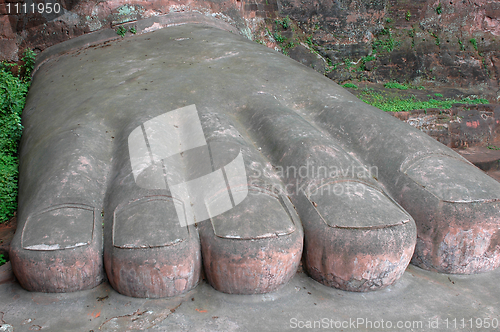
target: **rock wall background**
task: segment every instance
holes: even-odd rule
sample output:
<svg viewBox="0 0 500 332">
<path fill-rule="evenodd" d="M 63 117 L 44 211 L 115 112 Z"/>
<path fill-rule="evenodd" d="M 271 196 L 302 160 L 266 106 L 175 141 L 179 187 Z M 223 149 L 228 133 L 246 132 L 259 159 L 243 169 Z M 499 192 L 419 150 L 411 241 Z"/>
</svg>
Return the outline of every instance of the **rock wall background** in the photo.
<svg viewBox="0 0 500 332">
<path fill-rule="evenodd" d="M 302 31 L 312 36 L 311 47 L 333 66 L 327 66 L 328 76 L 340 82 L 355 78 L 373 81 L 385 81 L 395 79 L 417 84 L 428 81 L 450 85 L 465 86 L 482 84 L 497 85 L 500 77 L 500 2 L 488 0 L 373 0 L 340 0 L 336 1 L 316 0 L 282 0 L 280 8 L 282 15 L 287 15 L 300 26 Z"/>
<path fill-rule="evenodd" d="M 13 12 L 7 13 L 6 3 L 0 3 L 0 60 L 18 62 L 25 47 L 33 48 L 38 52 L 59 42 L 104 28 L 117 28 L 120 24 L 143 18 L 179 11 L 196 11 L 219 18 L 234 25 L 247 37 L 280 51 L 328 76 L 339 83 L 351 80 L 365 80 L 373 82 L 395 80 L 417 84 L 428 83 L 467 87 L 485 85 L 498 87 L 500 79 L 500 0 L 299 0 L 42 0 L 10 0 L 28 6 L 42 2 L 58 2 L 63 9 L 59 14 L 36 13 L 20 14 Z"/>
</svg>

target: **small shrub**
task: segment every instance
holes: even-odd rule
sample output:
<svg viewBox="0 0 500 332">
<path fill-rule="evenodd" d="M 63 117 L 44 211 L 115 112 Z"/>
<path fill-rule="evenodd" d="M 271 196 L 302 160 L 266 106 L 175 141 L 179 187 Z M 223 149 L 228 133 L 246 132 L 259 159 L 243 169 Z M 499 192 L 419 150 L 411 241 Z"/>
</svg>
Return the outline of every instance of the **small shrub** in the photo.
<svg viewBox="0 0 500 332">
<path fill-rule="evenodd" d="M 471 38 L 473 39 L 470 39 L 470 42 L 476 51 L 478 51 L 478 49 L 477 42 L 475 38 Z"/>
<path fill-rule="evenodd" d="M 438 36 L 433 32 L 430 32 L 431 35 L 433 35 L 431 36 L 435 38 L 435 43 L 438 47 L 440 44 L 440 40 Z"/>
<path fill-rule="evenodd" d="M 278 19 L 275 20 L 275 22 L 276 24 L 281 26 L 282 28 L 286 30 L 290 25 L 290 19 L 288 15 L 284 18 L 280 20 Z"/>
<path fill-rule="evenodd" d="M 120 26 L 116 29 L 116 33 L 122 37 L 124 37 L 128 30 L 124 26 Z"/>
<path fill-rule="evenodd" d="M 2 253 L 0 253 L 0 266 L 4 265 L 6 263 L 6 259 L 4 257 Z"/>
<path fill-rule="evenodd" d="M 132 27 L 128 30 L 133 34 L 136 34 L 137 32 L 137 31 L 136 27 Z"/>
<path fill-rule="evenodd" d="M 399 46 L 400 43 L 395 40 L 392 36 L 393 35 L 389 35 L 389 38 L 385 39 L 380 39 L 373 42 L 372 47 L 375 52 L 378 52 L 382 50 L 388 52 L 392 52 L 395 48 Z"/>
<path fill-rule="evenodd" d="M 343 85 L 341 85 L 345 88 L 349 88 L 358 89 L 358 86 L 352 83 L 346 83 Z"/>
<path fill-rule="evenodd" d="M 463 51 L 465 50 L 465 46 L 461 40 L 459 38 L 458 42 L 460 46 L 460 50 Z"/>
<path fill-rule="evenodd" d="M 274 33 L 273 35 L 273 39 L 274 38 L 276 42 L 280 43 L 284 43 L 286 41 L 286 37 L 285 37 L 278 33 Z"/>
<path fill-rule="evenodd" d="M 22 60 L 25 64 L 24 65 L 25 74 L 24 72 L 24 80 L 30 79 L 31 78 L 31 74 L 34 69 L 36 53 L 32 50 L 28 48 L 28 49 L 25 50 L 23 54 Z"/>
<path fill-rule="evenodd" d="M 439 93 L 435 93 L 435 95 L 434 93 L 435 97 L 439 97 L 442 98 L 443 96 L 443 95 Z"/>
<path fill-rule="evenodd" d="M 376 59 L 376 57 L 372 55 L 367 55 L 369 56 L 362 57 L 361 60 L 360 70 L 366 71 L 366 63 L 370 61 L 372 61 Z"/>
<path fill-rule="evenodd" d="M 440 2 L 439 4 L 436 8 L 436 13 L 439 15 L 443 14 L 442 13 L 442 6 Z"/>
<path fill-rule="evenodd" d="M 397 82 L 387 82 L 389 83 L 385 83 L 384 86 L 385 88 L 392 89 L 406 90 L 410 87 L 407 85 L 401 84 Z"/>
<path fill-rule="evenodd" d="M 409 10 L 407 10 L 407 12 L 405 14 L 405 19 L 408 21 L 410 21 L 411 17 L 411 14 Z"/>
</svg>

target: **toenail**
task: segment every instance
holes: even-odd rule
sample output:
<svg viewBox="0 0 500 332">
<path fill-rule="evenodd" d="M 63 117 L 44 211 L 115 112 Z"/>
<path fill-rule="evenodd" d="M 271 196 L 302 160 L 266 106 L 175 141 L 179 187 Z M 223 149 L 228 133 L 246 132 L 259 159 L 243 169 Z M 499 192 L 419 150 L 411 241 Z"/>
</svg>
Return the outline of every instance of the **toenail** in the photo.
<svg viewBox="0 0 500 332">
<path fill-rule="evenodd" d="M 179 225 L 177 214 L 177 210 L 182 211 L 182 202 L 174 198 L 167 196 L 159 196 L 146 197 L 129 202 L 125 205 L 116 207 L 114 215 L 112 240 L 114 246 L 118 248 L 131 249 L 159 247 L 173 245 L 183 241 L 189 236 L 188 229 Z"/>
<path fill-rule="evenodd" d="M 65 203 L 67 204 L 54 205 L 40 212 L 31 215 L 27 220 L 23 229 L 22 236 L 22 245 L 23 249 L 32 250 L 57 250 L 68 249 L 85 246 L 91 243 L 93 237 L 96 212 L 94 208 L 87 205 L 81 204 Z"/>
</svg>

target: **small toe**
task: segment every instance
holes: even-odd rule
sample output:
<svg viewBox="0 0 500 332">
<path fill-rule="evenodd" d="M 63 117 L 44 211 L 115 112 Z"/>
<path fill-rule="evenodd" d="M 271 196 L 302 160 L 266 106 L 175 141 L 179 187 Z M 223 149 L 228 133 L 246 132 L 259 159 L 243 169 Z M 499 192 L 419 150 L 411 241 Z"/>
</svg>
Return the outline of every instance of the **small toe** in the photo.
<svg viewBox="0 0 500 332">
<path fill-rule="evenodd" d="M 498 213 L 500 209 L 500 184 L 472 165 L 458 157 L 439 154 L 429 154 L 403 164 L 401 170 L 406 177 L 404 183 L 407 189 L 401 192 L 400 200 L 405 208 L 419 221 L 419 231 L 415 253 L 412 263 L 429 270 L 449 273 L 468 274 L 482 272 L 494 269 L 500 266 L 500 237 Z"/>
<path fill-rule="evenodd" d="M 250 187 L 247 198 L 230 210 L 199 224 L 200 235 L 205 273 L 208 281 L 216 290 L 232 294 L 257 294 L 271 292 L 286 284 L 295 274 L 301 259 L 303 243 L 303 235 L 299 218 L 289 200 L 286 196 Z"/>
<path fill-rule="evenodd" d="M 182 205 L 171 196 L 158 195 L 145 197 L 131 201 L 117 207 L 113 213 L 112 238 L 105 247 L 105 253 L 104 257 L 106 269 L 110 283 L 120 293 L 129 296 L 147 298 L 156 298 L 177 296 L 194 288 L 199 282 L 201 266 L 201 260 L 199 239 L 196 230 L 192 227 L 181 226 L 177 214 L 178 208 L 175 204 Z"/>
<path fill-rule="evenodd" d="M 410 215 L 379 189 L 371 185 L 353 180 L 336 181 L 326 183 L 309 193 L 302 193 L 296 196 L 298 210 L 304 225 L 305 237 L 304 254 L 306 271 L 316 280 L 326 285 L 349 291 L 367 291 L 381 289 L 393 284 L 401 277 L 410 261 L 414 250 L 416 237 L 416 227 Z"/>
</svg>

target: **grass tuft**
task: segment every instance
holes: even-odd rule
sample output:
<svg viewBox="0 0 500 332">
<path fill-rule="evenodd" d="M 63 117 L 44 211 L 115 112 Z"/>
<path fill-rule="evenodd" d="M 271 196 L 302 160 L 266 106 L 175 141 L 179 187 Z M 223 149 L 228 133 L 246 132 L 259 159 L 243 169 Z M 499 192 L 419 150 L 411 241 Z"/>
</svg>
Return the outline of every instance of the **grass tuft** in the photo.
<svg viewBox="0 0 500 332">
<path fill-rule="evenodd" d="M 388 97 L 372 91 L 363 91 L 357 96 L 364 102 L 378 108 L 388 112 L 392 112 L 409 111 L 419 109 L 439 108 L 443 109 L 447 109 L 451 108 L 453 104 L 459 103 L 472 104 L 488 104 L 489 102 L 485 99 L 475 98 L 477 99 L 464 98 L 459 100 L 455 99 L 438 100 L 431 97 L 428 101 L 419 100 L 414 96 L 406 98 L 396 97 Z"/>
</svg>

